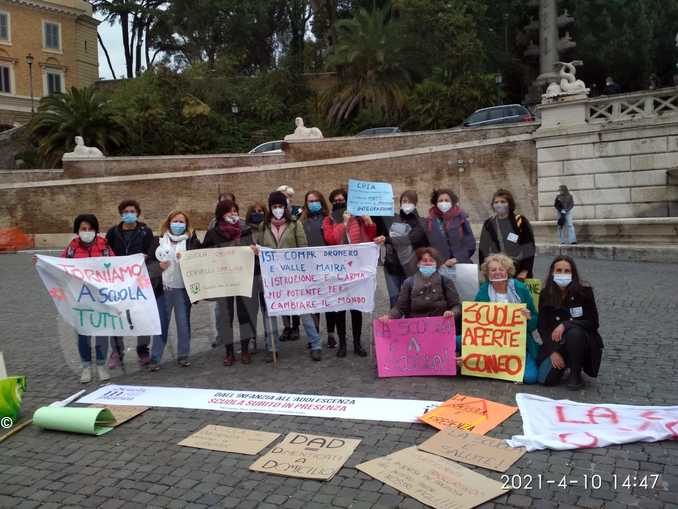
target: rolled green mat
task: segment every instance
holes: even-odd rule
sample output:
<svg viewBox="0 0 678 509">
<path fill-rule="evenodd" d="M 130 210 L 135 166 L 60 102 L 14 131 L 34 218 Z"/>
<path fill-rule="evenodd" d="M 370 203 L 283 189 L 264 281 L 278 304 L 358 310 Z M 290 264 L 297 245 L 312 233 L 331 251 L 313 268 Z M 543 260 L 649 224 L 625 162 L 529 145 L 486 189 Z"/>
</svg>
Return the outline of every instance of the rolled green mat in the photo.
<svg viewBox="0 0 678 509">
<path fill-rule="evenodd" d="M 116 421 L 109 409 L 85 407 L 42 407 L 37 409 L 33 416 L 33 423 L 38 426 L 45 429 L 77 433 L 93 435 L 101 435 L 113 430 L 112 424 Z"/>
<path fill-rule="evenodd" d="M 27 385 L 25 376 L 14 376 L 0 379 L 0 418 L 7 417 L 11 418 L 13 422 L 17 422 L 20 416 L 20 410 L 22 397 Z"/>
</svg>

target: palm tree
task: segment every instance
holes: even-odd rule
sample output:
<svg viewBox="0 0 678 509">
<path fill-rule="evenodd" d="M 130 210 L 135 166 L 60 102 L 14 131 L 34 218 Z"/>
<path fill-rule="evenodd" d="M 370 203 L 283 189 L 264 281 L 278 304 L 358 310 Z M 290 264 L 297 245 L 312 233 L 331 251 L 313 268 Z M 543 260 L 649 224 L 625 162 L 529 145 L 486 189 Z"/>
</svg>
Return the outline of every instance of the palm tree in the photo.
<svg viewBox="0 0 678 509">
<path fill-rule="evenodd" d="M 362 108 L 368 107 L 381 111 L 384 119 L 395 118 L 401 113 L 405 105 L 406 93 L 411 81 L 405 51 L 398 33 L 400 23 L 390 18 L 390 7 L 370 11 L 360 8 L 353 18 L 339 21 L 337 25 L 338 39 L 334 54 L 329 63 L 337 68 L 338 84 L 323 95 L 322 100 L 329 123 L 338 124 L 348 119 Z"/>
<path fill-rule="evenodd" d="M 69 92 L 56 94 L 44 97 L 40 102 L 38 110 L 31 123 L 32 136 L 38 141 L 39 153 L 49 165 L 56 166 L 64 153 L 73 150 L 75 136 L 82 136 L 86 145 L 99 147 L 105 155 L 112 149 L 121 145 L 125 139 L 126 129 L 110 109 L 109 102 L 91 87 L 80 89 L 73 87 Z"/>
</svg>

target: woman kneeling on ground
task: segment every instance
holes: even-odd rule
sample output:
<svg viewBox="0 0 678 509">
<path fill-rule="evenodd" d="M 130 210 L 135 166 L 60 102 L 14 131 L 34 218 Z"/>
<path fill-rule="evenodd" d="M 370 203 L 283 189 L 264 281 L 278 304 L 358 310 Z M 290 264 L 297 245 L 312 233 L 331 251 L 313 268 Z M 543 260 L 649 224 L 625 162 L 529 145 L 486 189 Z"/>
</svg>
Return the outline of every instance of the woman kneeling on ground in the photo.
<svg viewBox="0 0 678 509">
<path fill-rule="evenodd" d="M 404 281 L 395 304 L 388 314 L 381 316 L 379 320 L 385 320 L 403 318 L 443 316 L 453 318 L 460 315 L 460 299 L 453 281 L 437 272 L 440 265 L 440 255 L 434 248 L 418 248 L 415 253 L 417 260 L 418 272 Z"/>
<path fill-rule="evenodd" d="M 512 259 L 502 254 L 494 254 L 486 257 L 484 262 L 481 266 L 481 270 L 486 280 L 480 287 L 474 301 L 479 302 L 490 302 L 524 304 L 528 307 L 522 310 L 527 319 L 525 365 L 523 383 L 528 384 L 533 384 L 537 382 L 538 374 L 537 361 L 540 348 L 532 336 L 538 325 L 538 314 L 532 297 L 527 286 L 515 278 L 515 267 Z M 461 336 L 457 336 L 457 351 L 462 353 Z"/>
<path fill-rule="evenodd" d="M 555 385 L 559 383 L 566 369 L 570 370 L 567 385 L 569 389 L 578 390 L 584 386 L 581 370 L 591 377 L 597 377 L 602 356 L 603 342 L 598 330 L 599 326 L 598 312 L 592 287 L 580 280 L 577 268 L 573 259 L 567 256 L 557 256 L 552 263 L 540 296 L 539 311 L 539 331 L 543 341 L 543 345 L 539 359 L 539 382 L 545 385 Z"/>
</svg>

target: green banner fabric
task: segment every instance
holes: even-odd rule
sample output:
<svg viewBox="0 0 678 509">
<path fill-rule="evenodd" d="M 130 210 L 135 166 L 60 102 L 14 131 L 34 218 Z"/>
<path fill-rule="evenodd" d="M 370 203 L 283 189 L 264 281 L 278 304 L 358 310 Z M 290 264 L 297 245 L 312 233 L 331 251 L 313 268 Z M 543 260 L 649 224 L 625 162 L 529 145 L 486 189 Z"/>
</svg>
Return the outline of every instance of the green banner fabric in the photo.
<svg viewBox="0 0 678 509">
<path fill-rule="evenodd" d="M 23 393 L 25 392 L 27 383 L 25 376 L 16 376 L 0 379 L 0 418 L 9 417 L 13 422 L 17 422 L 20 415 L 20 410 Z"/>
<path fill-rule="evenodd" d="M 98 408 L 56 407 L 40 407 L 34 414 L 33 419 L 33 423 L 38 426 L 45 429 L 93 435 L 102 435 L 112 430 L 115 420 L 110 410 Z"/>
</svg>

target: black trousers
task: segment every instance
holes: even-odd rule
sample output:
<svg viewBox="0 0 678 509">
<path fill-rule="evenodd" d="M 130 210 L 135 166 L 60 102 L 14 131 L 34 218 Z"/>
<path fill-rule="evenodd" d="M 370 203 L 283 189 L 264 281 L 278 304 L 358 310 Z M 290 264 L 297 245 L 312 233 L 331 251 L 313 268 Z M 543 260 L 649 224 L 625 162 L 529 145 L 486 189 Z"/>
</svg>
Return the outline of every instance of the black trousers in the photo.
<svg viewBox="0 0 678 509">
<path fill-rule="evenodd" d="M 580 373 L 583 366 L 590 362 L 589 357 L 589 339 L 587 333 L 579 327 L 572 327 L 564 333 L 555 351 L 559 353 L 563 356 L 566 366 L 572 373 Z M 564 370 L 552 368 L 546 377 L 544 385 L 557 385 L 563 376 Z M 546 358 L 545 362 L 551 362 L 550 358 Z"/>
<path fill-rule="evenodd" d="M 336 327 L 336 317 L 334 312 L 327 312 L 325 313 L 327 332 L 329 334 L 334 334 Z M 320 334 L 320 320 L 321 314 L 317 313 L 312 315 L 317 329 Z M 345 330 L 344 335 L 345 337 Z"/>
<path fill-rule="evenodd" d="M 363 312 L 356 310 L 350 310 L 352 334 L 354 342 L 360 342 L 362 329 L 363 317 Z M 334 323 L 340 340 L 345 340 L 347 331 L 346 316 L 346 311 L 338 311 L 331 313 L 327 313 L 327 315 L 334 314 Z"/>
</svg>

